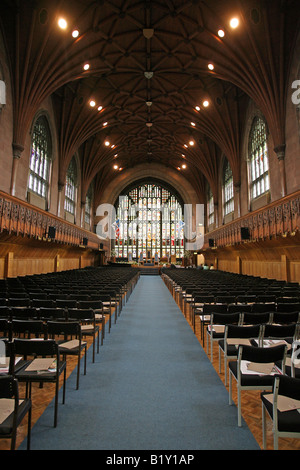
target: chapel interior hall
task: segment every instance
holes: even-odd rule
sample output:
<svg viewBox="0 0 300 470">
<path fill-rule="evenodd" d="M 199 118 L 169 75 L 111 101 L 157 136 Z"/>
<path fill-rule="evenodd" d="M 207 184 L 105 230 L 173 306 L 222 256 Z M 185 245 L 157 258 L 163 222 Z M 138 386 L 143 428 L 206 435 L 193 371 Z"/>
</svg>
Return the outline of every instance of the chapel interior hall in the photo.
<svg viewBox="0 0 300 470">
<path fill-rule="evenodd" d="M 299 370 L 300 310 L 300 0 L 168 0 L 96 0 L 0 0 L 0 449 L 46 449 L 48 445 L 89 449 L 152 448 L 190 449 L 219 448 L 300 450 L 300 374 Z M 97 402 L 80 439 L 80 425 L 70 409 L 94 401 L 94 383 L 104 392 L 103 408 Z M 121 393 L 133 398 L 125 405 L 126 422 L 117 421 L 107 395 L 122 408 Z M 214 396 L 223 430 L 222 438 L 215 439 L 210 397 Z M 182 394 L 186 397 L 178 422 L 173 413 Z M 101 444 L 93 433 L 101 421 Z M 157 396 L 171 397 L 155 408 Z M 193 402 L 199 392 L 205 405 Z M 50 425 L 51 434 L 39 432 Z M 72 439 L 66 440 L 72 422 Z M 55 438 L 47 443 L 55 427 Z M 185 430 L 181 443 L 176 439 Z"/>
</svg>

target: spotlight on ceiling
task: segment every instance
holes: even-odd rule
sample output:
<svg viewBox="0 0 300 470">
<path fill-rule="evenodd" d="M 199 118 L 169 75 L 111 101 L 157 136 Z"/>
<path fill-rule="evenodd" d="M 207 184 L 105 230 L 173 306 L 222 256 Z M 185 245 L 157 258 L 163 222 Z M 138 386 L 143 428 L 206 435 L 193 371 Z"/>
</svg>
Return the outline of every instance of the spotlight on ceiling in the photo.
<svg viewBox="0 0 300 470">
<path fill-rule="evenodd" d="M 231 28 L 235 29 L 239 26 L 239 22 L 238 18 L 233 18 L 230 20 L 230 24 Z"/>
<path fill-rule="evenodd" d="M 90 104 L 91 107 L 94 107 L 96 104 L 94 100 L 90 100 L 89 104 Z"/>
<path fill-rule="evenodd" d="M 209 65 L 208 63 L 208 69 L 210 70 L 214 70 L 214 66 L 211 62 Z"/>
<path fill-rule="evenodd" d="M 60 28 L 65 30 L 67 27 L 67 21 L 63 18 L 59 18 L 58 23 L 58 25 Z"/>
<path fill-rule="evenodd" d="M 203 106 L 206 107 L 210 106 L 209 105 L 209 101 L 207 100 L 206 100 L 203 102 Z"/>
<path fill-rule="evenodd" d="M 90 66 L 87 62 L 85 65 L 84 63 L 83 69 L 85 70 L 89 70 Z"/>
<path fill-rule="evenodd" d="M 223 38 L 225 35 L 225 34 L 224 30 L 220 29 L 218 32 L 218 36 Z"/>
<path fill-rule="evenodd" d="M 79 35 L 79 31 L 76 29 L 72 31 L 72 36 L 73 38 L 77 38 Z"/>
</svg>

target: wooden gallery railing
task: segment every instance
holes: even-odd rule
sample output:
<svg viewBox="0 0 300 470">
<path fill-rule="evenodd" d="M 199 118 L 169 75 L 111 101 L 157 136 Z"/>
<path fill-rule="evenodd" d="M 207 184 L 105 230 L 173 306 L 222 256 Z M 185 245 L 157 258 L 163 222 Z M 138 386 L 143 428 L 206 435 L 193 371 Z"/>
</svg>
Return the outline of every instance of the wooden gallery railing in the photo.
<svg viewBox="0 0 300 470">
<path fill-rule="evenodd" d="M 300 223 L 300 191 L 297 192 L 283 198 L 237 219 L 206 234 L 205 233 L 203 249 L 209 248 L 209 239 L 214 240 L 214 247 L 220 247 L 237 244 L 243 241 L 241 233 L 242 228 L 248 229 L 249 235 L 249 240 L 254 241 L 270 239 L 276 236 L 294 235 L 299 231 Z"/>
<path fill-rule="evenodd" d="M 42 240 L 48 237 L 49 227 L 55 227 L 55 235 L 54 242 L 76 246 L 81 246 L 85 240 L 87 248 L 99 250 L 100 241 L 97 235 L 79 227 L 45 211 L 31 205 L 25 201 L 20 200 L 6 193 L 0 191 L 0 233 L 5 231 L 11 234 L 20 235 Z"/>
</svg>

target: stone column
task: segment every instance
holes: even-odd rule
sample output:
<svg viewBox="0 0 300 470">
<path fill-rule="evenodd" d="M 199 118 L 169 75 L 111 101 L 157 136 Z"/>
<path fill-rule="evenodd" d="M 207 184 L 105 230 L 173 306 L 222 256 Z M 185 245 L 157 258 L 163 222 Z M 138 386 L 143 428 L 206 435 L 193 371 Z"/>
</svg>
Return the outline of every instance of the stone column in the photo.
<svg viewBox="0 0 300 470">
<path fill-rule="evenodd" d="M 234 197 L 235 195 L 234 201 L 237 205 L 235 208 L 234 212 L 235 212 L 237 218 L 239 218 L 241 215 L 241 200 L 240 191 L 241 183 L 239 182 L 235 183 L 234 184 Z"/>
<path fill-rule="evenodd" d="M 12 144 L 13 148 L 13 160 L 11 176 L 10 194 L 14 196 L 15 196 L 16 185 L 17 175 L 17 171 L 19 160 L 24 149 L 23 145 L 18 144 L 14 143 Z"/>
<path fill-rule="evenodd" d="M 218 212 L 219 208 L 218 202 L 214 202 L 214 220 L 215 228 L 218 228 L 219 224 L 219 216 Z"/>
<path fill-rule="evenodd" d="M 285 197 L 287 193 L 286 184 L 285 160 L 285 153 L 286 145 L 282 144 L 273 149 L 277 155 L 277 156 L 279 163 L 280 178 L 281 190 L 281 197 Z"/>
</svg>

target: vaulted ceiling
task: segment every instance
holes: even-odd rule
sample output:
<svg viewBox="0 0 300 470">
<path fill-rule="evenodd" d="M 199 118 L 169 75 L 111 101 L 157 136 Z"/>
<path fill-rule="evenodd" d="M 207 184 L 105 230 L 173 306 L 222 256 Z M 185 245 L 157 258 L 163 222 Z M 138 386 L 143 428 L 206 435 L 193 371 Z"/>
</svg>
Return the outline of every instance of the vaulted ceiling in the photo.
<svg viewBox="0 0 300 470">
<path fill-rule="evenodd" d="M 145 162 L 159 163 L 180 170 L 201 195 L 206 179 L 216 193 L 218 182 L 218 162 L 221 155 L 226 155 L 232 167 L 235 183 L 240 182 L 241 140 L 244 113 L 249 99 L 253 100 L 265 116 L 276 149 L 285 144 L 285 115 L 289 70 L 293 48 L 299 30 L 300 0 L 122 0 L 1 0 L 0 13 L 1 25 L 11 69 L 14 113 L 14 146 L 22 149 L 34 115 L 47 97 L 52 96 L 56 118 L 59 154 L 59 179 L 63 183 L 67 168 L 75 151 L 80 155 L 84 194 L 93 179 L 99 192 L 117 173 Z M 239 24 L 235 29 L 230 26 L 231 18 L 238 18 Z M 59 27 L 58 20 L 63 18 L 66 22 L 65 30 Z"/>
</svg>

